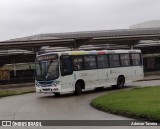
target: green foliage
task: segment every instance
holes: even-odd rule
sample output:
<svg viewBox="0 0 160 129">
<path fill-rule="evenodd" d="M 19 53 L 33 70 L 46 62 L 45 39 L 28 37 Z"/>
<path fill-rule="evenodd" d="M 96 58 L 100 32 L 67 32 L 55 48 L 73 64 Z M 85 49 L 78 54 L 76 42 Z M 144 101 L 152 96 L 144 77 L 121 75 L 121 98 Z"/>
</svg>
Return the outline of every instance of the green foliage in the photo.
<svg viewBox="0 0 160 129">
<path fill-rule="evenodd" d="M 104 95 L 97 98 L 92 101 L 91 104 L 94 107 L 100 110 L 111 113 L 126 116 L 136 118 L 141 118 L 147 120 L 160 120 L 160 87 L 156 86 L 158 87 L 152 87 L 138 88 L 130 90 L 117 91 L 117 92 Z"/>
<path fill-rule="evenodd" d="M 4 91 L 0 91 L 0 97 L 4 97 L 8 96 L 17 95 L 29 93 L 36 92 L 33 90 L 2 90 Z"/>
</svg>

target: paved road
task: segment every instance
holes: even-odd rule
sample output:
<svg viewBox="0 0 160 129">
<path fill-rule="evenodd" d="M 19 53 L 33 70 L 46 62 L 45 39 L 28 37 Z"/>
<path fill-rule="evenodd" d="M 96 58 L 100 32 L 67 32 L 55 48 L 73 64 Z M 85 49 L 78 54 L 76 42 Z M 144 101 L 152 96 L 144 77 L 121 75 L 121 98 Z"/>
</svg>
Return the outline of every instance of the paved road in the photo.
<svg viewBox="0 0 160 129">
<path fill-rule="evenodd" d="M 160 86 L 160 80 L 154 80 L 152 81 L 141 81 L 133 82 L 129 84 L 126 85 L 128 86 L 139 86 L 143 87 L 152 86 Z"/>
<path fill-rule="evenodd" d="M 91 107 L 90 104 L 91 100 L 101 95 L 112 92 L 116 92 L 118 90 L 112 90 L 111 88 L 107 88 L 103 91 L 99 92 L 89 91 L 80 96 L 75 96 L 72 94 L 66 94 L 59 97 L 55 97 L 52 95 L 42 94 L 38 94 L 34 93 L 16 96 L 1 98 L 0 99 L 0 119 L 3 120 L 34 120 L 127 120 L 130 118 L 127 118 L 110 114 L 99 111 Z M 138 85 L 142 86 L 147 85 L 156 85 L 160 84 L 160 80 L 156 80 L 156 81 L 135 82 L 127 85 L 128 88 L 132 86 L 136 86 Z M 87 129 L 90 128 L 94 129 L 98 128 L 100 129 L 111 128 L 111 129 L 116 127 L 76 127 L 77 128 L 83 128 Z M 140 128 L 138 127 L 120 127 L 123 128 Z M 146 129 L 146 128 L 150 129 L 151 127 L 139 127 Z M 54 127 L 56 128 L 60 128 L 65 129 L 66 127 Z M 68 127 L 68 128 L 72 128 L 75 129 L 75 127 Z M 156 129 L 158 127 L 152 127 Z"/>
</svg>

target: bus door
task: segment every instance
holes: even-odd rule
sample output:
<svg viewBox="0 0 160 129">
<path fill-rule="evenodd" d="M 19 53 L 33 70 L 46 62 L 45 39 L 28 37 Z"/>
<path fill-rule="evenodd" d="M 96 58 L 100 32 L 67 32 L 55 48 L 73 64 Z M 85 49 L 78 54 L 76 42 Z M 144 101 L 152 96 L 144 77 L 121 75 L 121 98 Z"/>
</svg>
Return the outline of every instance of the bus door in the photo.
<svg viewBox="0 0 160 129">
<path fill-rule="evenodd" d="M 100 87 L 107 86 L 109 82 L 109 74 L 108 63 L 108 59 L 107 55 L 99 55 L 98 54 L 97 59 L 98 65 L 97 63 L 98 67 L 98 70 L 99 84 L 98 86 Z"/>
<path fill-rule="evenodd" d="M 65 56 L 61 56 L 60 59 L 60 64 L 61 78 L 61 88 L 62 92 L 73 91 L 74 89 L 74 83 L 73 70 L 71 57 L 68 55 L 63 55 Z"/>
</svg>

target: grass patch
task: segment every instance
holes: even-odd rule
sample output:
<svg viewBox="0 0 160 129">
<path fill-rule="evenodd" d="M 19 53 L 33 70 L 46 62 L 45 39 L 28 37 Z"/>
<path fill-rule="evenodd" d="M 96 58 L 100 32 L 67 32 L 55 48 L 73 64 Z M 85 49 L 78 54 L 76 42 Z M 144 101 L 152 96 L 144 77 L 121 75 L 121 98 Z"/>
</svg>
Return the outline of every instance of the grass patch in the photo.
<svg viewBox="0 0 160 129">
<path fill-rule="evenodd" d="M 91 105 L 96 108 L 103 111 L 115 114 L 129 117 L 139 119 L 147 120 L 151 121 L 160 120 L 160 88 L 158 85 L 157 87 L 153 87 L 137 88 L 130 90 L 126 90 L 118 91 L 114 93 L 110 93 L 99 97 L 95 99 L 91 102 Z"/>
<path fill-rule="evenodd" d="M 4 97 L 8 96 L 19 95 L 28 93 L 32 93 L 36 91 L 31 89 L 31 90 L 26 89 L 28 90 L 25 89 L 23 90 L 4 90 L 0 91 L 0 97 Z"/>
</svg>

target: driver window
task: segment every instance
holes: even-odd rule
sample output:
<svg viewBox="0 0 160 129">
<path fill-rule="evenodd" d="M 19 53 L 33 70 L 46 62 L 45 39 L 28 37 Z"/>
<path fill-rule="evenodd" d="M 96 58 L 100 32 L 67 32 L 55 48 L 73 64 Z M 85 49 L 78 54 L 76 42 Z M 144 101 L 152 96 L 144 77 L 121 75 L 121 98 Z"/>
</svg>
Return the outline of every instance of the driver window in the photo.
<svg viewBox="0 0 160 129">
<path fill-rule="evenodd" d="M 72 66 L 72 62 L 70 57 L 68 56 L 61 56 L 60 62 L 61 74 L 62 76 L 67 75 L 69 75 L 73 73 Z"/>
</svg>

